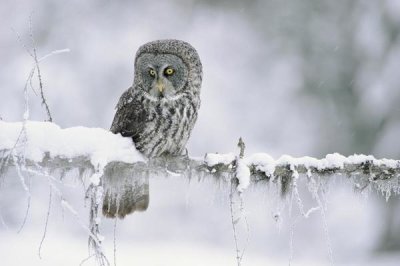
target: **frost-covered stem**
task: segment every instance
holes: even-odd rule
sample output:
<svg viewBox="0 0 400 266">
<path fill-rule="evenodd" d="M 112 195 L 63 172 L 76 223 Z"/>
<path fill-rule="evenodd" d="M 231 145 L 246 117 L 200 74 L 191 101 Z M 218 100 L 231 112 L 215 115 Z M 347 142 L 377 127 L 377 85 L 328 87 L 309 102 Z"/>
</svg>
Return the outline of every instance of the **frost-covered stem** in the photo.
<svg viewBox="0 0 400 266">
<path fill-rule="evenodd" d="M 309 189 L 312 194 L 313 197 L 316 201 L 318 205 L 318 210 L 319 209 L 320 210 L 323 224 L 324 236 L 325 234 L 327 248 L 328 250 L 328 254 L 331 266 L 334 266 L 334 262 L 333 253 L 330 237 L 326 214 L 326 209 L 320 197 L 318 192 L 320 187 L 316 182 L 315 180 L 310 180 Z M 313 208 L 313 209 L 317 209 L 317 208 Z"/>
<path fill-rule="evenodd" d="M 28 84 L 31 84 L 33 76 L 35 72 L 35 68 L 32 68 L 25 83 L 24 88 L 24 106 L 23 123 L 23 127 L 24 131 L 26 127 L 26 122 L 28 121 L 30 114 L 29 101 Z"/>
<path fill-rule="evenodd" d="M 82 264 L 92 257 L 96 257 L 99 261 L 98 265 L 111 265 L 108 261 L 101 248 L 101 242 L 98 238 L 98 235 L 94 235 L 89 227 L 83 222 L 79 216 L 77 211 L 70 205 L 56 185 L 56 183 L 61 183 L 60 181 L 46 171 L 46 169 L 37 164 L 33 164 L 35 168 L 31 167 L 25 167 L 20 171 L 24 171 L 30 174 L 34 174 L 38 176 L 44 176 L 48 181 L 51 188 L 51 192 L 56 194 L 59 197 L 63 211 L 66 209 L 75 219 L 78 223 L 88 234 L 92 244 L 97 248 L 95 254 L 91 255 L 80 263 Z M 52 194 L 50 194 L 49 207 L 51 203 Z M 49 216 L 50 212 L 49 208 L 47 215 Z M 46 222 L 47 223 L 48 219 L 47 217 Z M 47 228 L 47 224 L 46 226 L 44 227 Z"/>
<path fill-rule="evenodd" d="M 291 217 L 292 221 L 290 228 L 289 255 L 289 266 L 291 265 L 293 259 L 294 251 L 294 233 L 296 225 L 300 217 L 307 218 L 314 212 L 321 209 L 319 198 L 318 199 L 318 206 L 310 208 L 306 213 L 305 211 L 303 202 L 300 197 L 297 182 L 299 178 L 299 174 L 293 165 L 290 165 L 290 169 L 292 172 L 292 184 L 289 208 L 289 216 Z M 293 217 L 292 214 L 293 200 L 296 200 L 299 212 L 301 216 L 299 217 Z M 324 221 L 326 225 L 326 229 L 325 232 L 327 236 L 330 255 L 332 254 L 328 231 L 325 216 Z M 309 180 L 309 182 L 315 182 L 312 178 L 310 171 L 307 171 L 307 177 Z M 314 185 L 309 186 L 314 189 L 319 189 Z M 330 256 L 331 262 L 333 262 L 333 256 Z M 312 194 L 313 194 L 315 198 L 315 193 L 313 189 Z"/>
<path fill-rule="evenodd" d="M 100 169 L 94 173 L 90 179 L 91 183 L 88 189 L 88 195 L 90 200 L 90 204 L 89 227 L 91 233 L 88 240 L 89 252 L 93 251 L 96 261 L 97 265 L 103 266 L 104 265 L 110 265 L 109 261 L 105 256 L 102 250 L 102 242 L 103 238 L 100 234 L 99 223 L 100 223 L 99 212 L 99 207 L 103 199 L 103 190 L 101 177 L 102 175 L 102 169 L 100 166 Z"/>
<path fill-rule="evenodd" d="M 250 241 L 250 229 L 246 214 L 245 215 L 244 201 L 242 195 L 240 197 L 240 212 L 243 217 L 245 223 L 246 237 L 246 241 L 242 251 L 242 253 L 240 257 L 240 261 L 242 261 L 244 255 L 248 245 Z"/>
<path fill-rule="evenodd" d="M 21 166 L 25 166 L 26 162 L 25 155 L 25 149 L 21 152 L 16 152 L 16 148 L 18 148 L 20 144 L 24 149 L 26 144 L 27 140 L 26 124 L 29 118 L 29 101 L 28 88 L 29 80 L 31 80 L 34 73 L 34 69 L 32 69 L 25 83 L 24 90 L 24 109 L 23 120 L 22 125 L 17 138 L 12 148 L 8 150 L 3 150 L 3 157 L 1 158 L 0 169 L 0 178 L 3 173 L 11 160 L 15 166 L 25 191 L 29 192 L 29 190 L 25 184 L 25 179 L 22 174 L 20 170 Z"/>
<path fill-rule="evenodd" d="M 289 217 L 290 217 L 292 221 L 290 227 L 289 252 L 289 266 L 291 266 L 294 254 L 294 234 L 295 228 L 297 221 L 297 219 L 294 219 L 292 216 L 293 199 L 294 195 L 294 189 L 290 198 L 289 209 Z"/>
<path fill-rule="evenodd" d="M 249 242 L 249 228 L 247 218 L 244 214 L 244 204 L 242 196 L 242 192 L 247 186 L 249 182 L 250 176 L 250 172 L 243 160 L 244 156 L 245 145 L 241 137 L 239 139 L 238 145 L 239 149 L 239 154 L 236 158 L 235 167 L 231 167 L 235 169 L 234 176 L 231 180 L 231 189 L 229 197 L 230 201 L 230 205 L 231 219 L 235 244 L 237 265 L 240 266 L 247 246 Z M 243 215 L 246 231 L 246 242 L 241 253 L 239 247 L 238 238 L 238 234 L 236 226 L 242 217 Z M 240 202 L 239 209 L 239 215 L 240 216 L 236 217 L 234 207 L 234 197 L 238 197 Z"/>
<path fill-rule="evenodd" d="M 294 197 L 296 200 L 299 211 L 302 217 L 307 218 L 308 218 L 311 213 L 320 209 L 320 206 L 313 207 L 311 208 L 306 212 L 305 211 L 303 202 L 299 194 L 298 185 L 297 187 L 297 182 L 299 178 L 299 174 L 298 173 L 294 168 L 293 166 L 289 167 L 292 169 L 293 173 L 292 177 L 293 177 L 292 186 L 291 205 Z M 311 176 L 308 171 L 307 176 L 309 178 L 310 180 Z"/>
<path fill-rule="evenodd" d="M 320 209 L 323 222 L 324 233 L 325 235 L 328 252 L 330 263 L 331 266 L 334 266 L 334 262 L 332 246 L 330 238 L 329 229 L 327 221 L 325 208 L 324 208 L 320 198 L 318 194 L 318 192 L 316 192 L 315 195 L 315 197 L 320 208 L 318 209 Z"/>
<path fill-rule="evenodd" d="M 13 155 L 13 159 L 17 174 L 19 178 L 21 184 L 23 188 L 30 198 L 30 191 L 27 185 L 26 186 L 25 178 L 22 172 L 20 163 L 22 164 L 25 162 L 18 162 L 18 161 L 15 156 L 16 155 Z"/>
<path fill-rule="evenodd" d="M 96 219 L 98 216 L 98 210 L 99 206 L 100 205 L 96 204 L 97 187 L 92 185 L 89 187 L 90 193 L 90 207 L 89 226 L 91 234 L 88 240 L 89 252 L 93 251 L 98 265 L 104 265 L 102 262 L 102 258 L 101 253 L 97 252 L 101 249 L 101 242 L 98 238 L 99 231 L 99 227 L 97 223 L 96 224 Z"/>
<path fill-rule="evenodd" d="M 237 265 L 240 266 L 247 247 L 250 239 L 249 240 L 250 231 L 248 222 L 245 213 L 244 206 L 244 202 L 241 194 L 237 190 L 237 182 L 232 181 L 230 195 L 229 194 L 231 220 L 235 245 L 236 257 Z M 237 225 L 243 217 L 244 222 L 246 238 L 246 242 L 245 242 L 242 250 L 240 250 L 239 245 L 239 236 L 237 228 Z M 239 210 L 236 209 L 235 202 L 234 198 L 239 198 Z M 240 211 L 237 215 L 236 211 Z"/>
<path fill-rule="evenodd" d="M 29 119 L 30 112 L 29 103 L 28 85 L 31 81 L 35 71 L 34 67 L 30 72 L 24 86 L 24 110 L 22 126 L 16 141 L 14 145 L 8 152 L 6 157 L 1 158 L 0 169 L 0 178 L 12 156 L 14 157 L 14 165 L 19 158 L 22 159 L 22 165 L 25 165 L 25 151 L 21 153 L 15 154 L 15 150 L 19 144 L 22 144 L 24 148 L 27 140 L 26 124 Z M 33 55 L 22 41 L 20 35 L 16 32 L 17 38 L 20 43 L 21 43 L 28 53 L 30 55 L 33 57 Z M 17 170 L 20 177 L 25 185 L 24 179 L 19 169 L 20 165 L 18 162 L 18 166 L 16 165 Z M 28 208 L 29 210 L 30 200 L 30 193 L 28 193 L 29 197 L 29 201 Z M 24 190 L 30 191 L 26 189 L 24 185 Z M 15 158 L 19 157 L 17 160 Z"/>
<path fill-rule="evenodd" d="M 84 259 L 80 262 L 79 266 L 81 266 L 85 264 L 87 262 L 96 255 L 94 254 L 92 254 L 90 255 Z"/>
<path fill-rule="evenodd" d="M 28 215 L 30 210 L 31 204 L 31 195 L 32 194 L 28 193 L 27 205 L 23 221 L 20 227 L 17 232 L 18 233 L 20 233 L 24 227 L 26 223 Z M 31 184 L 31 180 L 32 180 L 30 176 L 29 181 L 29 185 L 28 189 L 30 192 Z"/>
<path fill-rule="evenodd" d="M 118 265 L 117 264 L 116 255 L 117 251 L 117 247 L 116 242 L 117 242 L 116 237 L 117 223 L 118 219 L 116 218 L 114 219 L 113 234 L 113 250 L 114 262 L 114 266 Z"/>
<path fill-rule="evenodd" d="M 32 14 L 29 19 L 29 23 L 30 37 L 32 42 L 33 50 L 33 57 L 37 71 L 37 74 L 39 83 L 40 93 L 42 101 L 42 105 L 44 105 L 46 110 L 48 121 L 52 122 L 52 118 L 49 107 L 48 105 L 44 94 L 43 85 L 41 73 L 39 65 L 39 61 L 37 55 L 36 43 L 34 38 L 32 20 Z"/>
<path fill-rule="evenodd" d="M 65 53 L 71 52 L 70 51 L 70 49 L 67 48 L 63 49 L 55 50 L 38 59 L 38 62 L 40 62 L 54 55 Z"/>
<path fill-rule="evenodd" d="M 236 225 L 239 219 L 240 218 L 235 218 L 234 211 L 234 202 L 233 198 L 235 193 L 237 193 L 236 188 L 238 183 L 233 180 L 231 180 L 231 189 L 229 197 L 230 201 L 230 210 L 232 227 L 233 231 L 233 235 L 235 244 L 236 257 L 237 265 L 240 266 L 241 264 L 241 259 L 240 252 L 238 244 L 238 236 L 236 228 Z"/>
<path fill-rule="evenodd" d="M 47 213 L 45 223 L 45 225 L 41 241 L 40 242 L 38 250 L 38 255 L 40 259 L 42 258 L 41 255 L 41 251 L 47 232 L 48 224 L 50 216 L 52 200 L 52 187 L 50 182 L 49 185 L 49 199 Z"/>
</svg>

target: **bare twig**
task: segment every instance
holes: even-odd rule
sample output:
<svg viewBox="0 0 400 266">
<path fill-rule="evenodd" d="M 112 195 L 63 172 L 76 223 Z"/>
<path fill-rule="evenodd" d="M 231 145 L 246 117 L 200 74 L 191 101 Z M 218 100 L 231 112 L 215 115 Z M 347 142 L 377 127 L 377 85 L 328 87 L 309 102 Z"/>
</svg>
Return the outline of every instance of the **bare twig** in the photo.
<svg viewBox="0 0 400 266">
<path fill-rule="evenodd" d="M 118 265 L 117 264 L 116 254 L 117 252 L 116 236 L 117 224 L 118 219 L 116 218 L 114 219 L 113 234 L 113 248 L 114 262 L 114 266 Z"/>
<path fill-rule="evenodd" d="M 236 192 L 237 194 L 236 188 L 237 184 L 234 184 L 232 180 L 230 195 L 229 194 L 230 205 L 230 209 L 231 219 L 233 234 L 235 245 L 236 258 L 237 266 L 240 266 L 241 264 L 241 259 L 239 245 L 238 240 L 238 236 L 236 228 L 236 224 L 237 224 L 239 218 L 237 218 L 235 217 L 234 206 L 234 196 Z"/>
<path fill-rule="evenodd" d="M 102 246 L 103 236 L 100 235 L 100 230 L 99 226 L 100 220 L 99 214 L 100 206 L 103 200 L 103 189 L 101 177 L 104 169 L 98 169 L 94 173 L 90 179 L 91 180 L 91 184 L 88 189 L 88 197 L 90 200 L 90 205 L 89 226 L 91 234 L 89 235 L 88 242 L 89 252 L 93 251 L 94 255 L 97 265 L 103 266 L 106 265 L 110 266 L 110 263 L 102 250 Z"/>
<path fill-rule="evenodd" d="M 241 136 L 239 139 L 238 146 L 240 150 L 239 157 L 242 158 L 244 157 L 245 144 L 242 139 Z"/>
<path fill-rule="evenodd" d="M 49 220 L 51 207 L 52 201 L 52 187 L 50 184 L 49 189 L 49 198 L 48 207 L 45 224 L 44 230 L 40 244 L 38 250 L 38 255 L 40 259 L 42 258 L 41 255 L 41 251 L 43 243 L 45 239 L 47 233 L 47 229 Z"/>
<path fill-rule="evenodd" d="M 334 266 L 334 262 L 332 245 L 331 243 L 328 225 L 327 221 L 325 205 L 324 207 L 318 192 L 319 185 L 313 184 L 311 187 L 310 192 L 311 192 L 319 207 L 319 209 L 321 213 L 323 225 L 324 234 L 325 236 L 328 253 L 330 264 L 332 266 Z M 311 182 L 315 182 L 314 180 Z"/>
<path fill-rule="evenodd" d="M 84 265 L 85 263 L 95 256 L 95 254 L 92 254 L 90 255 L 81 261 L 79 265 L 80 266 Z"/>
<path fill-rule="evenodd" d="M 12 28 L 11 30 L 13 31 L 16 36 L 18 41 L 23 47 L 30 56 L 33 57 L 33 55 L 29 48 L 26 45 L 22 40 L 21 36 L 16 30 Z"/>
<path fill-rule="evenodd" d="M 46 100 L 44 93 L 42 78 L 40 69 L 39 65 L 39 61 L 37 56 L 37 52 L 36 43 L 34 37 L 32 18 L 32 14 L 31 13 L 29 20 L 29 27 L 31 42 L 32 42 L 33 52 L 31 55 L 33 57 L 37 71 L 37 75 L 39 83 L 40 93 L 42 101 L 42 106 L 43 104 L 46 110 L 48 121 L 52 122 L 52 118 L 49 107 Z"/>
<path fill-rule="evenodd" d="M 38 62 L 40 62 L 54 55 L 63 54 L 61 53 L 66 53 L 70 52 L 70 49 L 66 48 L 66 49 L 55 50 L 38 59 Z"/>
<path fill-rule="evenodd" d="M 26 223 L 28 215 L 30 210 L 31 202 L 31 195 L 32 194 L 28 193 L 27 205 L 26 210 L 23 221 L 18 231 L 16 232 L 19 233 L 20 233 L 24 227 Z M 29 188 L 28 186 L 29 192 L 31 187 L 31 182 L 32 178 L 30 176 L 29 179 Z"/>
<path fill-rule="evenodd" d="M 292 220 L 290 228 L 289 252 L 289 266 L 291 265 L 293 259 L 294 253 L 294 233 L 296 225 L 301 217 L 305 218 L 306 219 L 313 213 L 318 210 L 320 210 L 320 206 L 310 208 L 307 212 L 304 210 L 304 206 L 300 196 L 299 193 L 297 185 L 297 178 L 298 178 L 297 174 L 293 174 L 295 175 L 294 180 L 292 184 L 292 192 L 290 197 L 289 210 L 289 216 Z M 294 198 L 296 200 L 299 212 L 300 212 L 300 217 L 292 217 L 292 210 L 293 202 Z"/>
</svg>

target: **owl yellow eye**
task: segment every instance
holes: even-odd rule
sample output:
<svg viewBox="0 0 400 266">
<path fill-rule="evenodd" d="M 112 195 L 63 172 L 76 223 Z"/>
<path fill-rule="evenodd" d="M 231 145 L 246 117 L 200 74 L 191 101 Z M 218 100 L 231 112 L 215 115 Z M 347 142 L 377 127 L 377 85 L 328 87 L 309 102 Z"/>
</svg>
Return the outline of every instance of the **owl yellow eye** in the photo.
<svg viewBox="0 0 400 266">
<path fill-rule="evenodd" d="M 164 73 L 167 75 L 172 75 L 174 73 L 174 69 L 170 68 L 166 68 L 168 69 L 165 69 Z"/>
<path fill-rule="evenodd" d="M 156 74 L 155 70 L 154 69 L 150 69 L 149 72 L 150 75 L 154 77 Z"/>
</svg>

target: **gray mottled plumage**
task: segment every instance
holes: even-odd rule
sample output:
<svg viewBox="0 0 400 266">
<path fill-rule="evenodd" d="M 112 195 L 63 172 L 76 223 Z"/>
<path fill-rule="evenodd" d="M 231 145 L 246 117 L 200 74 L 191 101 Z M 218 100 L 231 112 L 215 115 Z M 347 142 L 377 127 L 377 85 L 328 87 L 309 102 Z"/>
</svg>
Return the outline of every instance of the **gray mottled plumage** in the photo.
<svg viewBox="0 0 400 266">
<path fill-rule="evenodd" d="M 137 52 L 135 59 L 135 72 L 133 85 L 126 91 L 121 96 L 117 106 L 117 110 L 111 128 L 112 133 L 119 133 L 123 136 L 132 138 L 137 149 L 149 158 L 167 155 L 181 155 L 189 138 L 192 129 L 197 118 L 197 113 L 200 106 L 200 90 L 202 78 L 202 66 L 196 50 L 188 43 L 176 40 L 159 40 L 144 44 Z M 107 217 L 118 217 L 122 218 L 133 212 L 146 210 L 149 204 L 149 178 L 147 173 L 135 173 L 130 170 L 126 172 L 112 171 L 112 169 L 105 174 L 105 196 L 103 202 L 103 214 Z"/>
<path fill-rule="evenodd" d="M 157 40 L 143 45 L 138 50 L 135 59 L 135 72 L 133 85 L 126 91 L 122 95 L 117 106 L 117 110 L 111 128 L 112 133 L 120 133 L 124 136 L 132 138 L 137 149 L 150 158 L 165 155 L 180 155 L 184 149 L 196 120 L 200 103 L 200 90 L 202 78 L 202 66 L 196 50 L 188 43 L 177 40 Z M 173 75 L 167 75 L 168 68 L 172 68 Z"/>
</svg>

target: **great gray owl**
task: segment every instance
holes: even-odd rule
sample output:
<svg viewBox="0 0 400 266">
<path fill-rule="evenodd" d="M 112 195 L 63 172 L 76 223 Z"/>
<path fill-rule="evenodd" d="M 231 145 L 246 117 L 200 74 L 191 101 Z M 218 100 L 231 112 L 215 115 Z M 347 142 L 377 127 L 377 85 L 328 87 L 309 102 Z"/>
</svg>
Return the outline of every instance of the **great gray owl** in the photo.
<svg viewBox="0 0 400 266">
<path fill-rule="evenodd" d="M 197 118 L 200 105 L 200 91 L 202 79 L 202 66 L 197 52 L 190 44 L 177 40 L 158 40 L 142 45 L 136 53 L 134 79 L 133 85 L 122 94 L 116 108 L 117 110 L 111 128 L 112 133 L 119 133 L 123 136 L 132 138 L 137 149 L 149 158 L 167 155 L 181 155 L 184 149 Z M 149 201 L 149 191 L 148 176 L 139 176 L 132 173 L 132 178 L 124 176 L 119 178 L 115 177 L 115 173 L 109 173 L 108 180 L 120 180 L 118 186 L 112 184 L 106 191 L 103 203 L 103 214 L 108 217 L 122 217 L 137 210 L 142 211 L 147 209 Z"/>
<path fill-rule="evenodd" d="M 180 155 L 184 149 L 196 120 L 198 110 L 200 106 L 200 90 L 202 79 L 202 66 L 196 50 L 188 43 L 177 40 L 157 40 L 143 45 L 138 50 L 135 59 L 135 72 L 133 85 L 126 91 L 122 95 L 117 106 L 117 110 L 111 128 L 112 133 L 119 133 L 123 136 L 132 137 L 137 149 L 148 157 L 157 157 L 163 155 Z"/>
</svg>

